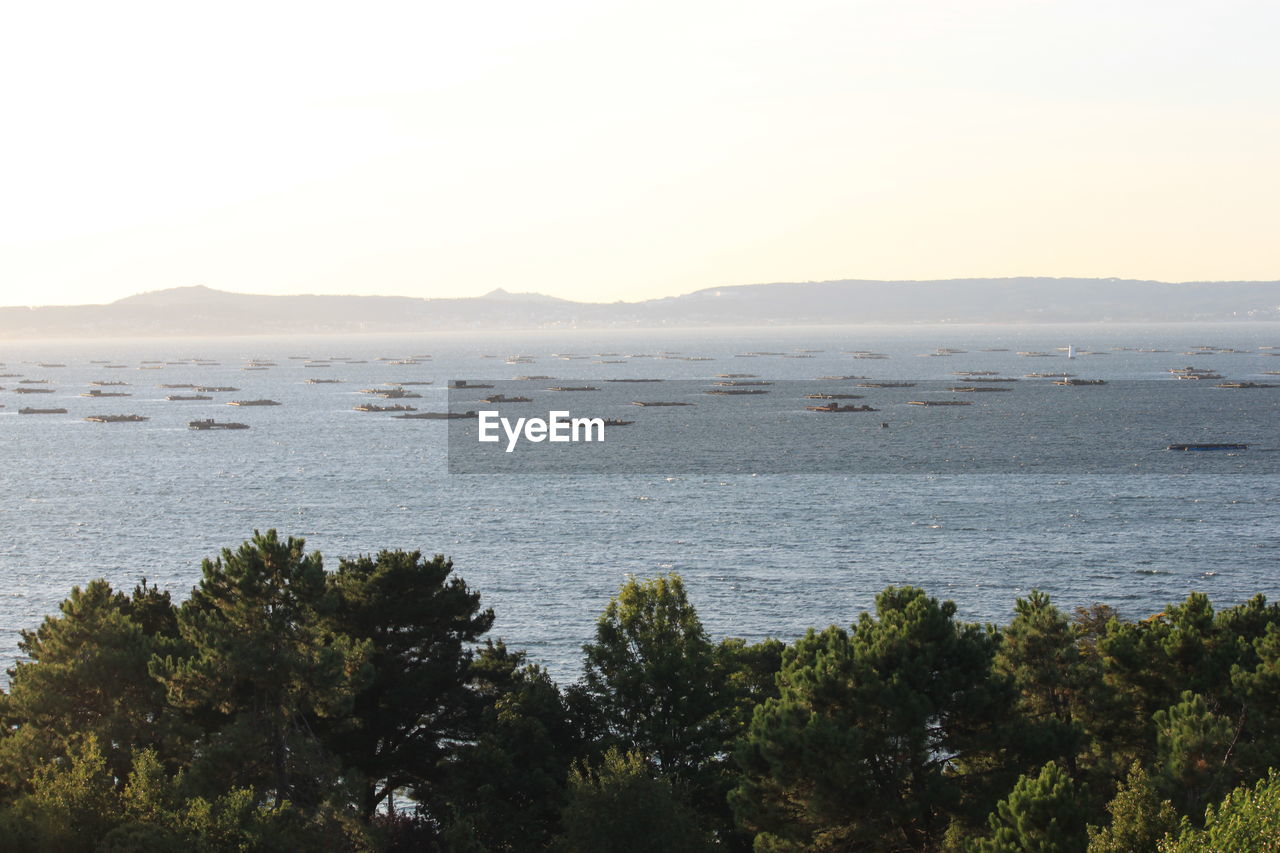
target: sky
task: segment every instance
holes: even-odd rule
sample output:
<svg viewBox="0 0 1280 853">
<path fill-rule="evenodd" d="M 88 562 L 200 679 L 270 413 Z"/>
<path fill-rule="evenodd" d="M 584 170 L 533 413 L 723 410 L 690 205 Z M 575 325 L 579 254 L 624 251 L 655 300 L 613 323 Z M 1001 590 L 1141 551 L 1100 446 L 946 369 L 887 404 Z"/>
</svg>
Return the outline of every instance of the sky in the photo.
<svg viewBox="0 0 1280 853">
<path fill-rule="evenodd" d="M 906 279 L 1034 275 L 1188 280 L 1280 280 L 1280 50 L 1280 5 L 1270 0 L 841 0 L 567 0 L 459 2 L 50 2 L 6 4 L 0 44 L 0 305 L 101 303 L 146 291 L 197 284 L 246 293 L 351 293 L 441 297 L 475 296 L 499 287 L 589 301 L 639 300 L 734 284 L 855 278 Z"/>
</svg>

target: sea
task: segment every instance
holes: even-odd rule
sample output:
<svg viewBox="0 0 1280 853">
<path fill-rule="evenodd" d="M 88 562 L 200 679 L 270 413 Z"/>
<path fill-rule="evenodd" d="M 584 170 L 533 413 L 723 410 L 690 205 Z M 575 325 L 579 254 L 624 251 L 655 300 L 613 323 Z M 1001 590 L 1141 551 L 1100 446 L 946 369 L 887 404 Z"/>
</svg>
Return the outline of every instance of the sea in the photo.
<svg viewBox="0 0 1280 853">
<path fill-rule="evenodd" d="M 100 577 L 125 590 L 145 579 L 184 598 L 199 580 L 201 562 L 267 528 L 303 538 L 335 568 L 338 558 L 400 548 L 445 555 L 497 617 L 492 632 L 566 684 L 580 677 L 582 649 L 610 597 L 627 578 L 679 573 L 710 636 L 794 640 L 809 628 L 851 624 L 885 586 L 911 584 L 955 603 L 963 620 L 1007 623 L 1017 597 L 1042 589 L 1064 610 L 1105 602 L 1129 618 L 1143 618 L 1199 589 L 1221 608 L 1280 591 L 1280 386 L 1280 329 L 1278 323 L 797 327 L 736 329 L 472 331 L 421 334 L 0 342 L 0 668 L 20 659 L 20 631 L 35 629 L 76 586 Z M 603 444 L 528 446 L 508 455 L 503 442 L 479 446 L 476 419 L 430 420 L 353 409 L 362 404 L 411 406 L 418 413 L 484 409 L 484 384 L 512 397 L 527 388 L 529 416 L 560 410 L 632 421 L 607 428 Z M 1202 452 L 1166 450 L 1174 443 L 1245 444 L 1246 448 Z M 874 411 L 823 413 L 824 393 Z M 246 423 L 244 430 L 191 430 L 202 419 Z M 99 414 L 137 414 L 144 422 L 91 422 Z M 18 414 L 22 407 L 66 408 L 67 414 Z M 1004 393 L 956 392 L 953 387 L 1003 387 Z M 229 406 L 230 401 L 266 399 L 280 406 Z M 1055 385 L 1062 373 L 1090 384 Z M 969 406 L 912 406 L 946 399 Z M 131 396 L 85 398 L 90 390 Z M 639 408 L 640 401 L 690 404 Z M 1180 381 L 1192 368 L 1208 378 Z"/>
</svg>

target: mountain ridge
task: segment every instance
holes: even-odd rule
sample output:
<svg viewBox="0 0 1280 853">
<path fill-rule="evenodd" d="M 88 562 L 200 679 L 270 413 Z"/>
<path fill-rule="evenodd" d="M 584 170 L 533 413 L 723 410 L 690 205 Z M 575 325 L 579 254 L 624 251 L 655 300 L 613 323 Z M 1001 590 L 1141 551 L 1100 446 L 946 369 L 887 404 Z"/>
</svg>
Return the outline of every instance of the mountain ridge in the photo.
<svg viewBox="0 0 1280 853">
<path fill-rule="evenodd" d="M 1189 282 L 1169 283 L 1150 280 L 1021 277 L 898 281 L 853 279 L 819 282 L 791 282 L 708 287 L 677 296 L 630 302 L 579 302 L 541 294 L 497 289 L 478 297 L 426 298 L 399 296 L 306 294 L 288 295 L 245 294 L 192 285 L 135 294 L 109 303 L 71 306 L 0 307 L 0 337 L 133 336 L 411 332 L 448 329 L 655 328 L 715 326 L 905 324 L 917 323 L 1198 322 L 1245 320 L 1280 320 L 1280 281 Z"/>
</svg>

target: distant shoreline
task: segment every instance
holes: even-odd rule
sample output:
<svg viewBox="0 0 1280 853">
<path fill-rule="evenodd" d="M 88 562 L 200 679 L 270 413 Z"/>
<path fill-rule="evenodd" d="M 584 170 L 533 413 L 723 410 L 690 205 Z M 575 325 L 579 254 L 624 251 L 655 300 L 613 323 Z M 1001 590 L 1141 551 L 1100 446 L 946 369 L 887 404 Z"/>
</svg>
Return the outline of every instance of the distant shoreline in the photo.
<svg viewBox="0 0 1280 853">
<path fill-rule="evenodd" d="M 993 325 L 1026 327 L 1053 324 L 1126 324 L 1230 322 L 1280 322 L 1280 281 L 1171 283 L 1109 279 L 1014 278 L 895 282 L 854 280 L 745 285 L 702 290 L 676 297 L 617 303 L 574 302 L 533 293 L 510 293 L 501 289 L 473 298 L 423 298 L 384 296 L 298 295 L 280 296 L 231 293 L 200 286 L 155 291 L 100 305 L 0 308 L 0 339 L 211 337 L 437 333 L 442 331 L 631 330 L 723 329 L 858 326 L 864 327 Z"/>
</svg>

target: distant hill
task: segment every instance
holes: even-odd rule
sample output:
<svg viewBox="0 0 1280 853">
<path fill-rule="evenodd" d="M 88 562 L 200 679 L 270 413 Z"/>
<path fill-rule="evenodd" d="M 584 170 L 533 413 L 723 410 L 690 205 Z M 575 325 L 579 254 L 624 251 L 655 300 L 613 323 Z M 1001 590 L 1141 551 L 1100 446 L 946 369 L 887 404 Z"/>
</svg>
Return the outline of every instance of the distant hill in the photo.
<svg viewBox="0 0 1280 853">
<path fill-rule="evenodd" d="M 857 280 L 747 285 L 705 289 L 681 296 L 630 303 L 581 303 L 535 294 L 496 290 L 481 297 L 457 299 L 324 295 L 269 296 L 232 293 L 195 285 L 145 293 L 102 305 L 0 308 L 0 337 L 135 336 L 406 332 L 446 329 L 503 329 L 933 323 L 1168 322 L 1280 320 L 1280 282 L 1207 282 L 1173 283 L 1111 279 L 1010 278 L 896 282 Z"/>
</svg>

